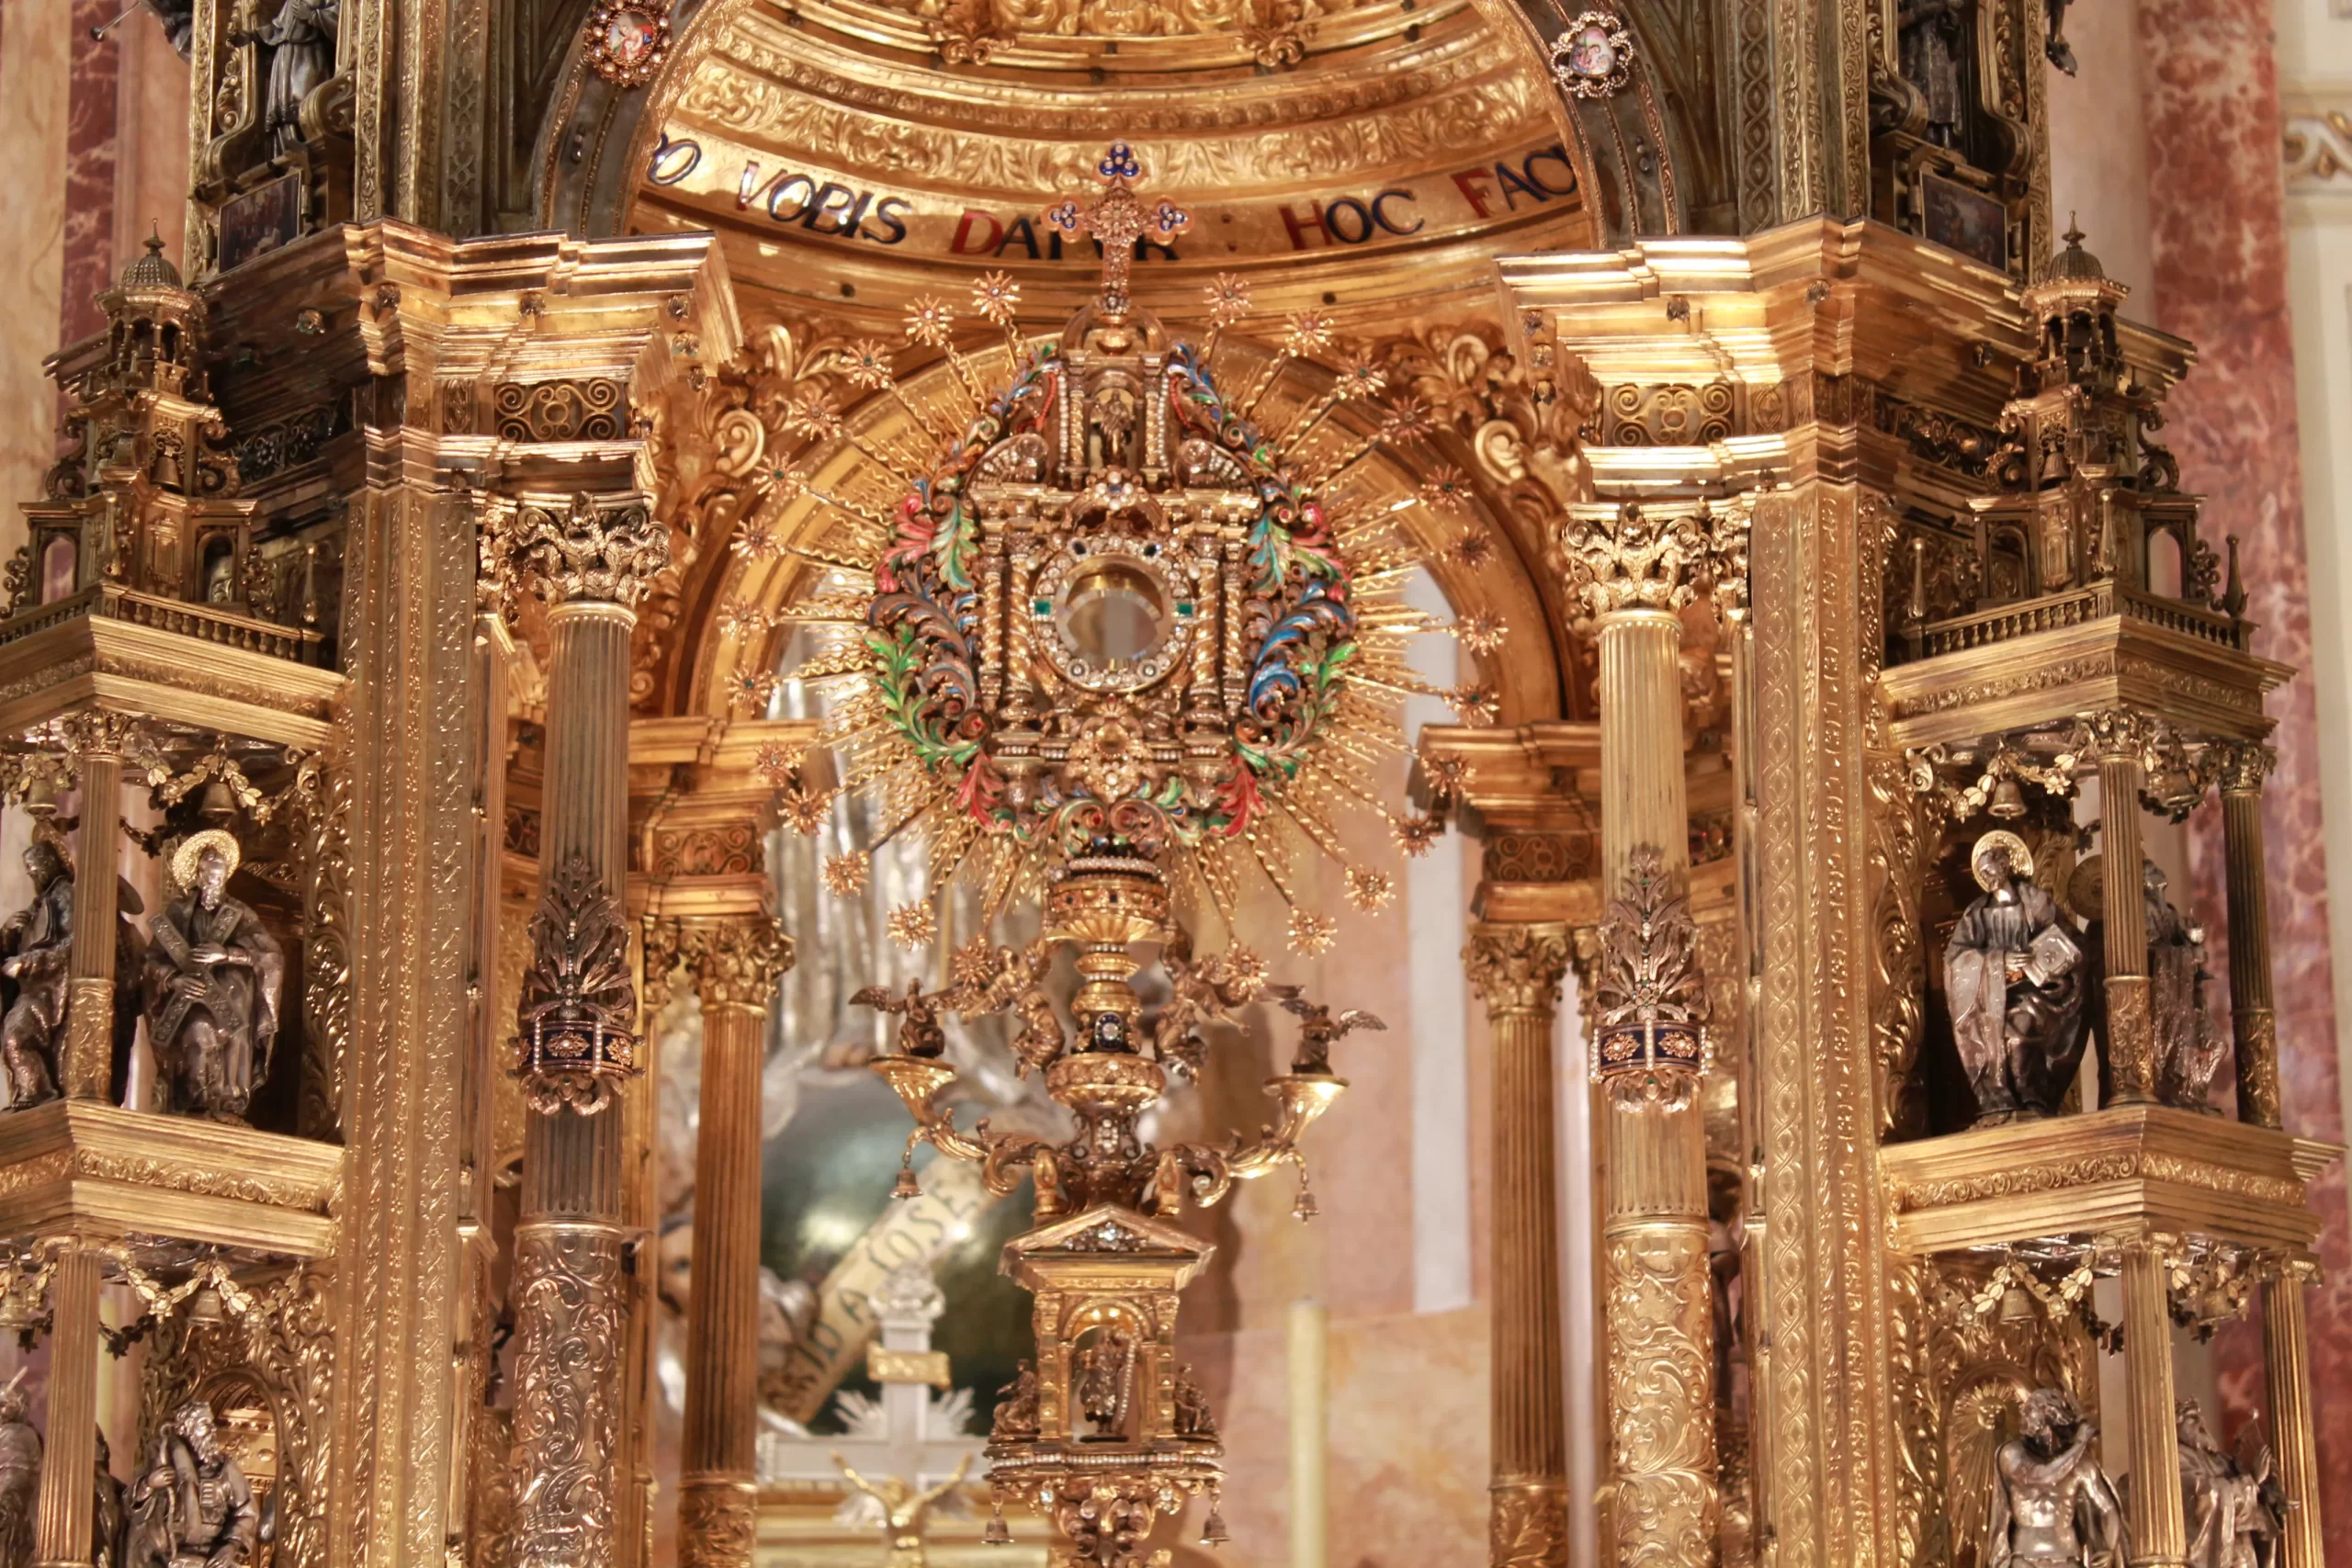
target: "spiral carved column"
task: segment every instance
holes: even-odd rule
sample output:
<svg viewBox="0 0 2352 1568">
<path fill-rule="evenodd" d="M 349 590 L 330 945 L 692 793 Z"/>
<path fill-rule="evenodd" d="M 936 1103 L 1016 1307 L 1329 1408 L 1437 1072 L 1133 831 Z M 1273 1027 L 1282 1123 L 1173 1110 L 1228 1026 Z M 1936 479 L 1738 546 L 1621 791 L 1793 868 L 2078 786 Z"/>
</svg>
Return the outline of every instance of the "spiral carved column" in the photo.
<svg viewBox="0 0 2352 1568">
<path fill-rule="evenodd" d="M 1494 1568 L 1559 1568 L 1566 1563 L 1566 1450 L 1562 1365 L 1553 1032 L 1570 945 L 1565 923 L 1474 924 L 1463 955 L 1469 978 L 1487 1006 L 1493 1043 L 1492 1415 L 1489 1545 Z"/>
<path fill-rule="evenodd" d="M 649 935 L 648 973 L 672 951 L 697 985 L 704 1025 L 681 1476 L 679 1561 L 686 1568 L 751 1568 L 754 1540 L 761 1195 L 761 1087 L 765 1020 L 779 979 L 793 962 L 793 945 L 770 915 L 757 914 L 675 922 Z"/>
<path fill-rule="evenodd" d="M 1706 1562 L 1714 1554 L 1717 1524 L 1713 1328 L 1704 1134 L 1697 1093 L 1705 1007 L 1692 923 L 1684 898 L 1689 869 L 1679 612 L 1693 600 L 1702 576 L 1726 584 L 1745 525 L 1704 512 L 1593 505 L 1575 508 L 1562 533 L 1573 575 L 1598 623 L 1602 795 L 1600 864 L 1606 904 L 1595 983 L 1595 1077 L 1602 1085 L 1603 1213 L 1600 1236 L 1612 1541 L 1603 1547 L 1622 1565 Z"/>
<path fill-rule="evenodd" d="M 628 976 L 628 925 L 619 909 L 627 872 L 628 682 L 635 602 L 666 558 L 666 536 L 639 497 L 596 501 L 582 494 L 565 503 L 526 499 L 492 541 L 548 600 L 549 658 L 538 910 L 519 1022 L 528 1111 L 511 1296 L 516 1322 L 514 1433 L 515 1536 L 510 1559 L 521 1568 L 605 1568 L 616 1560 L 619 1487 L 622 1358 L 627 1322 L 621 1156 L 623 1101 L 614 1081 L 634 1074 L 635 993 Z"/>
</svg>

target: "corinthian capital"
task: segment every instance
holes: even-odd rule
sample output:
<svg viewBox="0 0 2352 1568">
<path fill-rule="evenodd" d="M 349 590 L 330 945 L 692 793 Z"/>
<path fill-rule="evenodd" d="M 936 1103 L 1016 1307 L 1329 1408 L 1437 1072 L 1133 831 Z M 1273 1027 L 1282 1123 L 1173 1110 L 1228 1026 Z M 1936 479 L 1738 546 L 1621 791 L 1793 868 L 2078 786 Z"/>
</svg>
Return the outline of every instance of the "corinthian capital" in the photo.
<svg viewBox="0 0 2352 1568">
<path fill-rule="evenodd" d="M 598 497 L 578 492 L 566 503 L 526 499 L 509 513 L 490 518 L 482 553 L 485 577 L 505 574 L 536 585 L 550 603 L 605 602 L 633 607 L 669 562 L 668 534 L 641 495 Z"/>
<path fill-rule="evenodd" d="M 1748 509 L 1743 503 L 1717 510 L 1702 500 L 1695 504 L 1588 503 L 1572 506 L 1561 524 L 1558 539 L 1571 589 L 1579 594 L 1593 617 L 1632 610 L 1675 611 L 1691 603 L 1702 586 L 1711 589 L 1726 608 L 1744 604 Z"/>
<path fill-rule="evenodd" d="M 657 985 L 665 999 L 667 976 L 683 968 L 693 979 L 703 1008 L 736 1007 L 764 1010 L 774 1002 L 777 983 L 795 963 L 795 944 L 774 916 L 763 913 L 667 919 L 649 919 L 646 923 L 645 948 L 650 1000 L 655 998 Z"/>
<path fill-rule="evenodd" d="M 1483 922 L 1473 925 L 1463 955 L 1466 976 L 1493 1017 L 1532 1013 L 1548 1015 L 1556 1010 L 1562 982 L 1571 956 L 1567 927 L 1563 923 Z"/>
</svg>

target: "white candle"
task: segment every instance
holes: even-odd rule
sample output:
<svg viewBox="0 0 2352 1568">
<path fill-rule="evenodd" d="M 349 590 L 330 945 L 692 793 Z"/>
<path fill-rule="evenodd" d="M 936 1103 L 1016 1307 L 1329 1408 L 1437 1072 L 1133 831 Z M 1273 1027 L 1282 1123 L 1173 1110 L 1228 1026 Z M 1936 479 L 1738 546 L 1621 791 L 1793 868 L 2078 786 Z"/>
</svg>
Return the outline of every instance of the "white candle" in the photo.
<svg viewBox="0 0 2352 1568">
<path fill-rule="evenodd" d="M 1288 1315 L 1288 1376 L 1290 1416 L 1291 1494 L 1290 1544 L 1291 1568 L 1325 1568 L 1327 1555 L 1326 1350 L 1326 1309 L 1317 1301 L 1302 1300 L 1292 1303 Z"/>
</svg>

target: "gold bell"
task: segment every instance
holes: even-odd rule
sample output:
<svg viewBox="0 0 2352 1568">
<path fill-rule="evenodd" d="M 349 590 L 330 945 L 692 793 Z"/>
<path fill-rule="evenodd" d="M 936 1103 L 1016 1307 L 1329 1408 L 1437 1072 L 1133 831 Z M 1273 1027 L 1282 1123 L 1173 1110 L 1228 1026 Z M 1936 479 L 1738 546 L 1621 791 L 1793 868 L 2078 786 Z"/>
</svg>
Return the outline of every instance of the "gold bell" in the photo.
<svg viewBox="0 0 2352 1568">
<path fill-rule="evenodd" d="M 235 797 L 225 781 L 216 777 L 207 784 L 199 795 L 198 815 L 208 823 L 217 826 L 229 822 L 236 817 L 238 809 Z"/>
<path fill-rule="evenodd" d="M 892 1195 L 895 1200 L 911 1200 L 922 1196 L 921 1186 L 910 1168 L 902 1166 L 895 1181 Z"/>
<path fill-rule="evenodd" d="M 2026 815 L 2026 807 L 2019 785 L 2014 778 L 2004 776 L 1996 783 L 1987 809 L 1992 816 L 2001 820 L 2013 820 Z"/>
<path fill-rule="evenodd" d="M 2028 1292 L 2022 1289 L 2013 1285 L 2005 1292 L 1999 1308 L 1999 1319 L 2005 1323 L 2017 1323 L 2031 1319 L 2034 1314 L 2034 1303 Z"/>
<path fill-rule="evenodd" d="M 0 1333 L 23 1333 L 38 1329 L 41 1325 L 40 1292 L 29 1279 L 18 1276 L 10 1279 L 4 1289 L 0 1289 Z"/>
<path fill-rule="evenodd" d="M 214 1285 L 207 1281 L 189 1297 L 187 1305 L 187 1320 L 194 1324 L 217 1325 L 227 1321 L 228 1315 L 224 1301 Z"/>
<path fill-rule="evenodd" d="M 1008 1546 L 1012 1544 L 1012 1538 L 999 1505 L 992 1512 L 992 1516 L 984 1531 L 982 1543 L 991 1546 Z"/>
<path fill-rule="evenodd" d="M 1213 1494 L 1200 1539 L 1201 1544 L 1210 1547 L 1219 1547 L 1228 1542 L 1229 1536 L 1220 1512 L 1220 1500 Z"/>
</svg>

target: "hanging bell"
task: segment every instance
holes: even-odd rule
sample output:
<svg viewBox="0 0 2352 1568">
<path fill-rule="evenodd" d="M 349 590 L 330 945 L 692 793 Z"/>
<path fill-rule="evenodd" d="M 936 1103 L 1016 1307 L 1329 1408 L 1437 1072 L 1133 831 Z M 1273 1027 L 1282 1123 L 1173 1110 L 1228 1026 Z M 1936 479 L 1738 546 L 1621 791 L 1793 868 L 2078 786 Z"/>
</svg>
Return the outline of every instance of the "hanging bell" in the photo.
<svg viewBox="0 0 2352 1568">
<path fill-rule="evenodd" d="M 1319 1208 L 1308 1184 L 1305 1163 L 1302 1159 L 1297 1162 L 1299 1183 L 1297 1194 L 1293 1210 L 1294 1216 L 1302 1222 L 1309 1221 L 1319 1213 Z"/>
<path fill-rule="evenodd" d="M 2027 808 L 2020 787 L 2014 777 L 2004 776 L 1995 784 L 1987 808 L 1992 817 L 2004 820 L 2012 820 L 2025 816 Z"/>
<path fill-rule="evenodd" d="M 902 1166 L 895 1181 L 892 1195 L 895 1200 L 904 1201 L 918 1198 L 922 1194 L 920 1184 L 910 1166 Z"/>
<path fill-rule="evenodd" d="M 2022 1288 L 2012 1284 L 2004 1293 L 1999 1307 L 1999 1319 L 2005 1323 L 2017 1323 L 2030 1320 L 2035 1314 L 2034 1303 L 2030 1294 Z"/>
<path fill-rule="evenodd" d="M 216 777 L 207 784 L 199 796 L 197 814 L 210 826 L 224 826 L 234 818 L 239 811 L 235 796 L 224 780 Z"/>
<path fill-rule="evenodd" d="M 42 1324 L 40 1291 L 37 1280 L 22 1274 L 9 1277 L 5 1288 L 0 1288 L 0 1333 L 21 1333 L 38 1329 Z"/>
<path fill-rule="evenodd" d="M 983 1543 L 991 1546 L 1008 1546 L 1012 1544 L 1012 1538 L 1008 1526 L 1003 1517 L 1001 1504 L 995 1507 L 983 1534 Z"/>
<path fill-rule="evenodd" d="M 187 1318 L 191 1324 L 216 1325 L 228 1321 L 228 1314 L 223 1299 L 215 1285 L 208 1281 L 192 1293 L 187 1303 Z"/>
<path fill-rule="evenodd" d="M 1229 1536 L 1221 1515 L 1221 1498 L 1212 1493 L 1200 1540 L 1202 1546 L 1220 1547 L 1228 1542 Z"/>
</svg>

